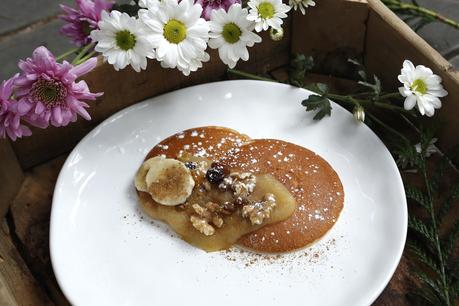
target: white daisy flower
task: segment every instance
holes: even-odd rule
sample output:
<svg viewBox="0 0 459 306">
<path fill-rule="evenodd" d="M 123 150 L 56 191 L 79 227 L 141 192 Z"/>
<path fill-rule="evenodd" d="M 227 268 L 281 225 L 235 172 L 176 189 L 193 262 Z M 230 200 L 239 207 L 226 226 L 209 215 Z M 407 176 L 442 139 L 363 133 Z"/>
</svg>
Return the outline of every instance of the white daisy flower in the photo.
<svg viewBox="0 0 459 306">
<path fill-rule="evenodd" d="M 276 30 L 280 29 L 283 22 L 282 19 L 287 17 L 287 13 L 291 8 L 287 5 L 282 3 L 282 0 L 251 0 L 247 3 L 250 9 L 247 19 L 255 22 L 255 29 L 258 33 L 263 30 L 267 30 L 270 26 L 271 27 Z"/>
<path fill-rule="evenodd" d="M 289 4 L 295 11 L 299 8 L 302 14 L 305 15 L 306 12 L 305 9 L 311 6 L 315 6 L 317 4 L 313 1 L 315 0 L 289 0 Z"/>
<path fill-rule="evenodd" d="M 108 62 L 114 66 L 115 70 L 124 69 L 127 65 L 131 65 L 135 71 L 139 72 L 147 67 L 147 58 L 154 58 L 155 54 L 152 43 L 147 33 L 147 29 L 144 24 L 137 19 L 126 14 L 118 11 L 107 12 L 103 10 L 101 21 L 98 22 L 99 30 L 93 30 L 91 33 L 92 40 L 97 43 L 95 47 L 95 51 L 100 52 Z"/>
<path fill-rule="evenodd" d="M 435 109 L 441 108 L 441 104 L 440 97 L 444 97 L 448 94 L 441 84 L 441 78 L 433 73 L 432 70 L 422 65 L 414 66 L 412 62 L 405 59 L 401 73 L 398 77 L 398 79 L 404 86 L 399 88 L 400 94 L 406 98 L 404 102 L 404 109 L 409 110 L 416 106 L 421 114 L 426 115 L 430 117 L 434 115 Z"/>
<path fill-rule="evenodd" d="M 239 58 L 246 62 L 249 58 L 247 47 L 251 47 L 256 43 L 260 43 L 262 40 L 260 36 L 252 32 L 254 28 L 254 23 L 247 20 L 248 13 L 247 9 L 242 9 L 241 4 L 233 4 L 226 13 L 225 9 L 220 9 L 212 11 L 211 18 L 209 22 L 210 30 L 210 34 L 209 47 L 213 49 L 218 49 L 219 55 L 222 61 L 231 68 L 234 68 Z"/>
<path fill-rule="evenodd" d="M 156 59 L 161 62 L 162 67 L 169 68 L 177 68 L 187 76 L 191 71 L 195 71 L 202 66 L 202 62 L 209 61 L 209 56 L 205 51 L 209 37 L 209 24 L 201 17 L 202 7 L 198 4 L 194 4 L 192 0 L 162 0 L 159 4 L 156 11 L 148 10 L 140 15 L 141 20 L 148 26 L 156 52 Z"/>
</svg>

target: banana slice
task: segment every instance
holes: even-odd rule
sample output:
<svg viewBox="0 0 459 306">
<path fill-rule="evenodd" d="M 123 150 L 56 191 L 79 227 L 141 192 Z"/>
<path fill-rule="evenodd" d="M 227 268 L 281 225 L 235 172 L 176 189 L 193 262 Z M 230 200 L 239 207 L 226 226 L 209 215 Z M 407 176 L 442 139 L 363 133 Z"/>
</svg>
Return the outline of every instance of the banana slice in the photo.
<svg viewBox="0 0 459 306">
<path fill-rule="evenodd" d="M 148 187 L 146 181 L 146 176 L 148 172 L 152 165 L 166 158 L 162 156 L 157 156 L 144 161 L 143 163 L 137 172 L 135 178 L 135 186 L 137 190 L 145 192 L 148 192 Z"/>
<path fill-rule="evenodd" d="M 138 190 L 145 191 L 149 193 L 156 202 L 163 205 L 172 206 L 178 205 L 184 203 L 191 194 L 195 184 L 190 171 L 185 165 L 185 164 L 177 160 L 163 158 L 157 159 L 153 158 L 146 161 L 141 167 L 138 172 L 138 178 L 136 175 L 136 186 Z"/>
</svg>

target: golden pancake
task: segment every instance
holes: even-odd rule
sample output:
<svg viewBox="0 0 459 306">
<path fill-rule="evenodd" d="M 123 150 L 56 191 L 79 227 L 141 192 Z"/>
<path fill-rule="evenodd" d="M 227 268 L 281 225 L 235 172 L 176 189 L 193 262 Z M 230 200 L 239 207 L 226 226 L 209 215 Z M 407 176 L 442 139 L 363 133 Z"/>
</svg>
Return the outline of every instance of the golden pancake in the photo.
<svg viewBox="0 0 459 306">
<path fill-rule="evenodd" d="M 154 156 L 164 155 L 168 158 L 177 158 L 184 152 L 194 155 L 207 158 L 211 160 L 217 160 L 227 152 L 241 145 L 251 138 L 249 137 L 229 128 L 213 126 L 209 126 L 205 127 L 200 127 L 186 130 L 171 136 L 163 140 L 152 149 L 148 154 L 146 158 L 147 159 Z"/>
<path fill-rule="evenodd" d="M 261 252 L 286 252 L 307 246 L 323 236 L 336 222 L 343 207 L 344 197 L 343 187 L 337 174 L 325 160 L 311 151 L 297 145 L 283 141 L 268 139 L 255 139 L 238 148 L 238 152 L 231 154 L 227 157 L 223 158 L 223 162 L 231 168 L 257 173 L 269 173 L 286 186 L 294 197 L 297 203 L 297 208 L 290 218 L 279 223 L 268 225 L 241 238 L 238 243 L 253 250 Z"/>
<path fill-rule="evenodd" d="M 277 201 L 277 205 L 268 218 L 264 219 L 262 224 L 253 224 L 243 217 L 240 205 L 230 215 L 221 215 L 223 227 L 214 226 L 215 230 L 211 235 L 205 235 L 193 225 L 190 216 L 197 214 L 192 204 L 197 203 L 203 204 L 208 203 L 225 203 L 233 200 L 230 192 L 221 190 L 216 186 L 211 186 L 203 177 L 202 173 L 196 174 L 200 169 L 195 169 L 191 173 L 196 184 L 191 195 L 183 205 L 171 206 L 162 205 L 154 201 L 149 193 L 138 191 L 141 206 L 146 213 L 153 218 L 164 221 L 187 242 L 207 251 L 213 251 L 225 249 L 235 244 L 241 236 L 269 224 L 284 220 L 291 216 L 297 206 L 294 198 L 284 185 L 270 175 L 257 175 L 256 179 L 257 183 L 249 199 L 254 202 L 258 202 L 268 194 L 272 194 Z M 217 127 L 201 127 L 187 130 L 167 138 L 155 146 L 149 153 L 146 159 L 162 155 L 168 158 L 175 158 L 185 162 L 205 163 L 207 167 L 213 162 L 229 153 L 237 151 L 249 138 L 233 130 Z M 204 188 L 204 183 L 208 185 L 208 189 Z"/>
</svg>

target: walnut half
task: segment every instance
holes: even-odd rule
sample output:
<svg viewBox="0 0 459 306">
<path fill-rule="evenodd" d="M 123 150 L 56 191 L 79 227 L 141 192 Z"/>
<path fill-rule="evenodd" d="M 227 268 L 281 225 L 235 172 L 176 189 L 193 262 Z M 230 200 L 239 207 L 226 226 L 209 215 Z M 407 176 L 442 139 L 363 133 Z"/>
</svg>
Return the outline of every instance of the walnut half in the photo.
<svg viewBox="0 0 459 306">
<path fill-rule="evenodd" d="M 223 209 L 218 204 L 211 202 L 207 202 L 204 207 L 198 204 L 193 204 L 192 207 L 196 215 L 191 215 L 190 220 L 193 226 L 202 233 L 207 236 L 213 235 L 215 232 L 214 226 L 218 228 L 222 227 L 224 222 L 222 218 L 219 216 L 219 212 Z"/>
<path fill-rule="evenodd" d="M 276 200 L 273 194 L 267 193 L 263 198 L 263 200 L 261 201 L 249 203 L 243 206 L 242 211 L 242 217 L 248 218 L 253 225 L 257 225 L 261 224 L 265 219 L 270 217 L 272 211 L 276 205 Z"/>
<path fill-rule="evenodd" d="M 244 199 L 250 195 L 253 191 L 256 185 L 256 176 L 249 172 L 241 172 L 243 173 L 236 172 L 232 172 L 229 176 L 224 178 L 222 182 L 219 186 L 219 188 L 225 190 L 230 189 L 233 191 L 233 195 L 237 198 Z"/>
<path fill-rule="evenodd" d="M 203 234 L 207 236 L 213 235 L 215 232 L 215 230 L 213 226 L 208 223 L 208 221 L 203 218 L 193 215 L 190 218 L 190 220 L 193 226 Z"/>
</svg>

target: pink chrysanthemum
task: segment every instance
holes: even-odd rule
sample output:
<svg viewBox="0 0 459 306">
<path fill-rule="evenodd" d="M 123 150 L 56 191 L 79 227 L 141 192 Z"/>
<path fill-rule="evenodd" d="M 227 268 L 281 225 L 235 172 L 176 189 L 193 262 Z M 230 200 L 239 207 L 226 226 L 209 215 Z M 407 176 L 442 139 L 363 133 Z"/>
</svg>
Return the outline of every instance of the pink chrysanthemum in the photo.
<svg viewBox="0 0 459 306">
<path fill-rule="evenodd" d="M 113 4 L 111 1 L 103 0 L 76 0 L 76 8 L 73 8 L 66 5 L 59 5 L 65 14 L 58 16 L 63 20 L 67 22 L 61 29 L 60 32 L 71 39 L 77 46 L 84 46 L 91 42 L 90 33 L 93 29 L 98 29 L 97 23 L 101 20 L 101 14 L 104 10 L 108 11 L 112 8 Z"/>
<path fill-rule="evenodd" d="M 13 92 L 14 82 L 18 75 L 16 75 L 12 78 L 4 81 L 0 84 L 0 138 L 5 138 L 7 136 L 14 140 L 23 136 L 29 136 L 32 134 L 29 128 L 21 124 L 21 117 L 13 111 L 17 102 L 11 98 Z"/>
<path fill-rule="evenodd" d="M 213 10 L 217 10 L 221 8 L 222 8 L 226 11 L 228 11 L 231 6 L 236 3 L 241 5 L 241 0 L 195 0 L 195 3 L 197 3 L 201 5 L 203 9 L 201 17 L 208 21 L 210 20 L 211 14 Z"/>
<path fill-rule="evenodd" d="M 90 107 L 86 103 L 80 100 L 94 100 L 103 93 L 91 93 L 85 81 L 74 82 L 77 78 L 89 72 L 97 65 L 97 58 L 92 58 L 80 65 L 74 66 L 67 62 L 57 63 L 54 57 L 49 50 L 42 46 L 37 48 L 33 53 L 32 58 L 27 58 L 25 61 L 21 60 L 18 65 L 22 72 L 15 80 L 15 95 L 18 102 L 14 111 L 20 116 L 24 116 L 29 123 L 42 128 L 46 128 L 50 124 L 57 127 L 66 125 L 77 120 L 77 114 L 90 121 L 90 116 L 85 108 Z"/>
</svg>

